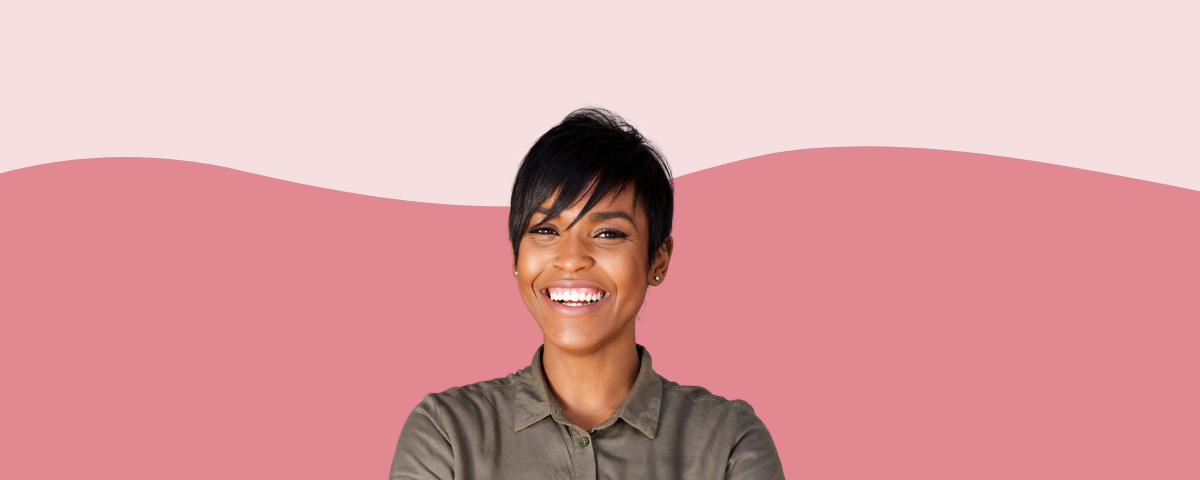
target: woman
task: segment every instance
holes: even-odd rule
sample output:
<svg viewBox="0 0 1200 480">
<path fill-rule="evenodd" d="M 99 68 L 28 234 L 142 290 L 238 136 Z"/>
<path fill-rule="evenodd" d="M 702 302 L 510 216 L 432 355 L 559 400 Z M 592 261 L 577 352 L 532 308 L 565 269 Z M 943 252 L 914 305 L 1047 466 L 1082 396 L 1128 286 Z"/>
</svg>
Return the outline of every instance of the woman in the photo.
<svg viewBox="0 0 1200 480">
<path fill-rule="evenodd" d="M 513 186 L 509 223 L 514 279 L 524 303 L 545 334 L 529 366 L 515 374 L 427 395 L 404 423 L 391 469 L 390 479 L 566 479 L 589 478 L 634 479 L 783 479 L 780 462 L 770 434 L 747 402 L 715 396 L 702 387 L 678 385 L 654 373 L 648 350 L 635 342 L 635 320 L 649 287 L 665 282 L 672 251 L 673 186 L 667 162 L 648 141 L 616 115 L 601 109 L 580 109 L 542 136 L 524 158 Z"/>
</svg>

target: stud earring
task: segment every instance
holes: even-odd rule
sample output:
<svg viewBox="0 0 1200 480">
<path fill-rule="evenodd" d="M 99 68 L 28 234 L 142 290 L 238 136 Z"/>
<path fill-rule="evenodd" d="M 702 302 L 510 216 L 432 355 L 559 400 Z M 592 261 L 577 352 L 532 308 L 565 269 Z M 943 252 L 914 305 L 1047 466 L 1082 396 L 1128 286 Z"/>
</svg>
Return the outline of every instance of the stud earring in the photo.
<svg viewBox="0 0 1200 480">
<path fill-rule="evenodd" d="M 656 281 L 661 281 L 660 277 L 658 276 L 656 276 L 654 277 Z"/>
<path fill-rule="evenodd" d="M 514 276 L 517 276 L 518 274 L 518 272 L 516 271 L 514 271 Z"/>
</svg>

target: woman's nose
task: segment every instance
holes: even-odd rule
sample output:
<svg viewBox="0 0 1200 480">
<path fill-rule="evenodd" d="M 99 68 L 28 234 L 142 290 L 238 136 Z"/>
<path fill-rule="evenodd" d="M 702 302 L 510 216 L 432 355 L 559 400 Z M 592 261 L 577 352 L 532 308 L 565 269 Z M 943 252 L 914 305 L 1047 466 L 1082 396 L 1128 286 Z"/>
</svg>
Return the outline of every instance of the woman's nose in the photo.
<svg viewBox="0 0 1200 480">
<path fill-rule="evenodd" d="M 562 241 L 559 242 L 560 249 L 553 265 L 569 273 L 573 273 L 590 267 L 595 263 L 590 253 L 589 246 L 585 239 L 578 238 L 574 235 L 565 235 Z"/>
</svg>

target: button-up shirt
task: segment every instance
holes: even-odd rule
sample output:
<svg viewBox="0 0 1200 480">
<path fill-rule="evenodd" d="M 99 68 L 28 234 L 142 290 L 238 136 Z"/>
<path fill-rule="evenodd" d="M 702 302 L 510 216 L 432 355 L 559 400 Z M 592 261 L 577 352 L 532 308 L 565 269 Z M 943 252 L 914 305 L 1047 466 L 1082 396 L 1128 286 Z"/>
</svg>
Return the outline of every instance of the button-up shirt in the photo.
<svg viewBox="0 0 1200 480">
<path fill-rule="evenodd" d="M 679 385 L 654 373 L 649 353 L 642 345 L 636 345 L 640 359 L 639 373 L 627 397 L 608 420 L 585 432 L 567 418 L 546 385 L 541 361 L 544 345 L 538 348 L 529 367 L 507 376 L 426 395 L 410 414 L 402 428 L 389 479 L 741 479 L 746 480 L 783 479 L 781 463 L 769 431 L 747 402 L 740 400 L 728 400 L 701 387 Z"/>
</svg>

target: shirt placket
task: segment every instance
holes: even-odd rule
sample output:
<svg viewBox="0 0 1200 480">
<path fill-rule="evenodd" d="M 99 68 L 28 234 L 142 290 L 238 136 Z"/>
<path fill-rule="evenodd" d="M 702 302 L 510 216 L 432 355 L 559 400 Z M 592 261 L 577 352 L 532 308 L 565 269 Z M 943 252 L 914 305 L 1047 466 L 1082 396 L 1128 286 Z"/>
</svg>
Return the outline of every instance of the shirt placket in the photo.
<svg viewBox="0 0 1200 480">
<path fill-rule="evenodd" d="M 592 435 L 573 425 L 568 425 L 567 428 L 571 441 L 569 447 L 574 453 L 573 457 L 576 470 L 574 476 L 576 480 L 595 480 L 597 477 L 596 457 L 592 440 Z"/>
</svg>

